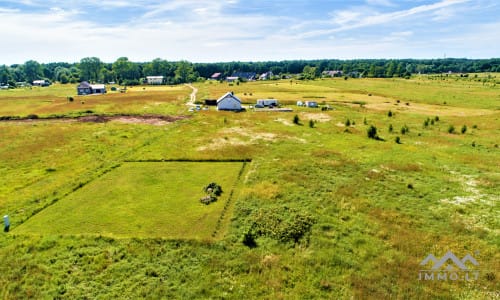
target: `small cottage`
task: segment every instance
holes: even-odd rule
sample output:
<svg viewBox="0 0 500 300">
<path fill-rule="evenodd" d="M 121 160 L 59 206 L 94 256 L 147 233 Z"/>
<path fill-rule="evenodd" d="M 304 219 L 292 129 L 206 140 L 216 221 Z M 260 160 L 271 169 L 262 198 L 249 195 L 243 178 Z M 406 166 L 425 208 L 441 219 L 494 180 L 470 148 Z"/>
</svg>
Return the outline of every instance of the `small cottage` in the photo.
<svg viewBox="0 0 500 300">
<path fill-rule="evenodd" d="M 104 84 L 90 84 L 86 81 L 84 81 L 80 83 L 81 84 L 77 87 L 77 91 L 78 95 L 83 95 L 98 94 L 102 94 L 106 93 L 106 89 Z"/>
<path fill-rule="evenodd" d="M 146 76 L 147 84 L 152 85 L 160 85 L 164 83 L 164 76 Z"/>
<path fill-rule="evenodd" d="M 242 111 L 241 100 L 237 97 L 231 92 L 228 92 L 217 100 L 217 109 L 221 111 Z"/>
<path fill-rule="evenodd" d="M 222 73 L 218 72 L 213 74 L 212 75 L 210 78 L 212 80 L 220 80 L 222 77 Z"/>
</svg>

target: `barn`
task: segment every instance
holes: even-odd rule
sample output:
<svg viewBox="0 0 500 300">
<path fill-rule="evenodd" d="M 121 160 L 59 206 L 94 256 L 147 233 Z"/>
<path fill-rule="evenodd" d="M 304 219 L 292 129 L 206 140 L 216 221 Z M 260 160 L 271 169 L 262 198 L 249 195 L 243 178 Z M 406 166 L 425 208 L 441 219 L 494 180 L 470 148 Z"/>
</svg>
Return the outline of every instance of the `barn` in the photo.
<svg viewBox="0 0 500 300">
<path fill-rule="evenodd" d="M 80 83 L 81 84 L 77 87 L 77 91 L 78 95 L 100 94 L 102 94 L 106 93 L 106 88 L 104 84 L 89 84 L 88 82 L 84 81 Z"/>
<path fill-rule="evenodd" d="M 241 101 L 238 97 L 235 96 L 233 92 L 228 92 L 217 100 L 217 109 L 223 111 L 240 111 L 242 110 Z"/>
</svg>

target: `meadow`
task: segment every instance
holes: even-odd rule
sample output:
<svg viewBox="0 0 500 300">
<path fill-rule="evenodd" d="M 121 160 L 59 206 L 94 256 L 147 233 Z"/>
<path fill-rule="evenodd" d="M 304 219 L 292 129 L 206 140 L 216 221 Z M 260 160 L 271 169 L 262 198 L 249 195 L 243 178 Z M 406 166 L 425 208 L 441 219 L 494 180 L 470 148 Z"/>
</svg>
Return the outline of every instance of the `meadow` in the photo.
<svg viewBox="0 0 500 300">
<path fill-rule="evenodd" d="M 321 79 L 310 81 L 283 80 L 233 84 L 214 82 L 195 83 L 200 101 L 232 91 L 248 105 L 260 98 L 276 98 L 294 112 L 218 112 L 214 110 L 189 112 L 186 104 L 192 89 L 184 86 L 154 88 L 137 86 L 125 93 L 111 93 L 102 96 L 76 97 L 73 85 L 57 85 L 44 89 L 0 91 L 0 116 L 27 116 L 35 113 L 40 119 L 0 121 L 0 212 L 11 216 L 11 232 L 0 234 L 0 297 L 10 299 L 41 298 L 68 298 L 277 299 L 496 299 L 500 298 L 499 174 L 500 99 L 499 86 L 465 78 L 416 76 L 409 79 Z M 469 253 L 480 263 L 478 280 L 419 280 L 420 263 L 430 252 L 439 258 L 450 250 L 460 259 Z M 82 122 L 71 118 L 96 114 L 166 115 L 180 117 L 164 124 L 109 122 Z M 225 192 L 220 200 L 207 206 L 199 203 L 202 186 L 210 181 L 220 181 Z M 296 101 L 314 100 L 333 109 L 323 110 L 295 106 Z M 367 128 L 376 127 L 378 139 L 367 138 Z M 43 119 L 60 114 L 69 119 Z"/>
</svg>

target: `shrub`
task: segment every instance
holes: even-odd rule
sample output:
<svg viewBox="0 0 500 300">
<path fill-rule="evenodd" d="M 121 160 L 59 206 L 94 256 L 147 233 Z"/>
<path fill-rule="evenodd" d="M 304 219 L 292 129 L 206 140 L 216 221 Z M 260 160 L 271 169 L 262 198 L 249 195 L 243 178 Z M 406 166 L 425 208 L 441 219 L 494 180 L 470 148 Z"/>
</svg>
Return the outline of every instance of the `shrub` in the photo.
<svg viewBox="0 0 500 300">
<path fill-rule="evenodd" d="M 298 115 L 295 115 L 293 119 L 293 123 L 297 125 L 301 124 L 300 123 L 300 119 Z"/>
<path fill-rule="evenodd" d="M 424 128 L 428 127 L 430 122 L 430 120 L 428 117 L 424 122 L 423 124 Z"/>
<path fill-rule="evenodd" d="M 378 139 L 377 130 L 377 128 L 375 126 L 371 125 L 370 126 L 367 131 L 367 134 L 369 138 L 374 139 Z"/>
<path fill-rule="evenodd" d="M 449 126 L 447 131 L 449 131 L 447 132 L 451 134 L 455 133 L 455 127 L 452 125 Z"/>
<path fill-rule="evenodd" d="M 405 135 L 405 134 L 409 132 L 409 129 L 407 125 L 405 124 L 401 129 L 401 134 Z"/>
<path fill-rule="evenodd" d="M 467 130 L 467 126 L 465 125 L 463 125 L 461 129 L 461 133 L 464 134 L 465 134 Z"/>
<path fill-rule="evenodd" d="M 310 119 L 312 120 L 309 120 L 309 126 L 310 128 L 314 128 L 315 127 L 315 123 L 314 120 Z"/>
<path fill-rule="evenodd" d="M 345 126 L 348 127 L 352 124 L 351 123 L 349 119 L 348 118 L 345 122 Z"/>
<path fill-rule="evenodd" d="M 286 207 L 276 207 L 269 209 L 260 209 L 253 214 L 250 218 L 251 225 L 249 227 L 248 231 L 244 234 L 243 243 L 249 247 L 256 246 L 255 239 L 260 236 L 265 236 L 283 243 L 287 243 L 292 242 L 297 243 L 307 235 L 309 234 L 312 226 L 316 222 L 312 215 L 292 208 L 290 208 Z"/>
<path fill-rule="evenodd" d="M 394 125 L 390 124 L 389 125 L 388 131 L 391 133 L 393 132 L 393 126 Z"/>
<path fill-rule="evenodd" d="M 434 120 L 436 121 L 436 122 L 440 120 L 439 116 L 435 116 Z"/>
<path fill-rule="evenodd" d="M 397 144 L 401 144 L 400 137 L 398 136 L 396 136 L 395 141 Z"/>
<path fill-rule="evenodd" d="M 388 112 L 388 117 L 392 117 L 393 115 L 392 111 L 390 109 Z"/>
</svg>

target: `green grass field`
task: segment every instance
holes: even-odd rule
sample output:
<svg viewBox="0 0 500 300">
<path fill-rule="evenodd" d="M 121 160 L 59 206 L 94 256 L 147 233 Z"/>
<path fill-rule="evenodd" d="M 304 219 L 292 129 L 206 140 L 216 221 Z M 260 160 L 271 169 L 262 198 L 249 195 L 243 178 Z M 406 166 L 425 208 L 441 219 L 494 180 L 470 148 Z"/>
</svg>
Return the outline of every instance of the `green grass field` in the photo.
<svg viewBox="0 0 500 300">
<path fill-rule="evenodd" d="M 480 81 L 481 74 L 476 78 L 414 76 L 410 79 L 335 79 L 252 82 L 231 85 L 217 82 L 197 83 L 199 101 L 232 91 L 248 105 L 257 99 L 275 97 L 294 112 L 258 112 L 251 110 L 241 113 L 210 111 L 189 112 L 185 105 L 192 90 L 184 86 L 154 90 L 138 88 L 131 92 L 79 99 L 67 104 L 66 95 L 75 91 L 73 86 L 54 86 L 42 91 L 28 90 L 0 91 L 0 115 L 26 116 L 30 114 L 79 116 L 88 109 L 100 114 L 162 114 L 183 118 L 163 124 L 109 122 L 103 123 L 60 120 L 0 121 L 0 213 L 11 216 L 11 232 L 0 234 L 0 298 L 13 299 L 39 298 L 300 299 L 499 299 L 500 284 L 500 151 L 500 93 L 497 85 Z M 440 258 L 450 250 L 460 259 L 469 253 L 480 263 L 478 280 L 419 280 L 420 263 L 430 253 Z M 208 206 L 198 203 L 207 180 L 220 182 L 225 192 L 219 201 Z M 315 100 L 333 110 L 314 109 L 294 106 L 297 100 Z M 237 181 L 243 164 L 204 161 L 249 160 Z M 370 126 L 376 127 L 379 139 L 369 139 L 366 132 Z M 231 190 L 235 190 L 229 205 L 225 204 Z M 61 99 L 50 103 L 52 93 Z M 301 122 L 293 124 L 295 115 Z"/>
<path fill-rule="evenodd" d="M 36 215 L 13 232 L 17 234 L 36 234 L 105 235 L 115 237 L 134 237 L 190 239 L 208 239 L 216 229 L 217 222 L 223 211 L 231 190 L 235 186 L 242 163 L 170 162 L 139 162 L 137 163 L 126 163 L 92 182 Z M 215 202 L 209 205 L 202 204 L 199 200 L 204 194 L 202 188 L 211 182 L 216 182 L 226 188 L 226 192 Z"/>
</svg>

